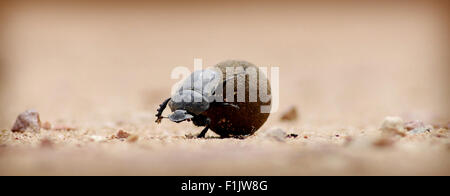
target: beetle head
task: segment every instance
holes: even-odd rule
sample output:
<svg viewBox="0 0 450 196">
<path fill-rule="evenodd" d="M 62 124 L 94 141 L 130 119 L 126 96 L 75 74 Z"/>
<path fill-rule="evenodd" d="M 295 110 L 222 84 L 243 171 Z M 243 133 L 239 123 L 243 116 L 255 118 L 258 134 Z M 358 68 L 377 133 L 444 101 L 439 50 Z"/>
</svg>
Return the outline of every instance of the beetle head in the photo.
<svg viewBox="0 0 450 196">
<path fill-rule="evenodd" d="M 192 119 L 194 116 L 186 112 L 188 111 L 184 110 L 175 110 L 173 113 L 168 116 L 169 119 L 174 122 L 178 123 L 183 121 Z"/>
<path fill-rule="evenodd" d="M 198 92 L 191 90 L 184 90 L 173 95 L 171 100 L 169 104 L 170 109 L 174 112 L 178 110 L 183 110 L 190 114 L 197 115 L 209 109 L 210 104 L 209 103 L 204 96 L 203 96 Z"/>
</svg>

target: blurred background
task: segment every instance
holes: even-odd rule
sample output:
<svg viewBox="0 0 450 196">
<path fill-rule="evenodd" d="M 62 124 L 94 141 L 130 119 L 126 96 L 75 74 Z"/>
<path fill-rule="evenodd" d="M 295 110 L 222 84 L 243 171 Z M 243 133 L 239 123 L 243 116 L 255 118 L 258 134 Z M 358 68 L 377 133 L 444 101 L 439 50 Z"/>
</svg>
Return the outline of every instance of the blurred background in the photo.
<svg viewBox="0 0 450 196">
<path fill-rule="evenodd" d="M 334 124 L 341 125 L 363 125 L 377 123 L 386 115 L 399 115 L 405 118 L 420 119 L 427 121 L 447 121 L 449 116 L 449 50 L 448 1 L 338 1 L 131 1 L 1 1 L 0 28 L 1 37 L 0 48 L 0 128 L 9 129 L 20 112 L 30 108 L 38 110 L 43 118 L 52 121 L 60 119 L 77 122 L 101 122 L 108 119 L 122 117 L 135 112 L 147 112 L 153 114 L 158 104 L 169 95 L 171 86 L 178 81 L 170 79 L 171 70 L 177 66 L 186 66 L 193 69 L 193 58 L 202 58 L 205 65 L 210 66 L 227 59 L 247 60 L 259 66 L 280 66 L 280 111 L 295 104 L 301 112 L 302 121 L 314 125 Z"/>
<path fill-rule="evenodd" d="M 0 1 L 0 175 L 114 175 L 384 175 L 448 175 L 450 171 L 449 141 L 450 97 L 449 5 L 448 1 L 267 1 L 203 1 L 199 0 L 189 1 L 10 1 Z M 229 59 L 247 60 L 259 66 L 280 66 L 280 110 L 272 115 L 257 134 L 244 140 L 230 139 L 189 139 L 184 134 L 194 134 L 201 130 L 190 123 L 179 124 L 167 122 L 156 125 L 154 115 L 159 104 L 170 95 L 171 87 L 178 81 L 170 78 L 171 70 L 179 65 L 193 69 L 194 58 L 201 58 L 205 67 Z M 434 130 L 418 134 L 411 133 L 401 138 L 383 138 L 378 128 L 386 116 L 401 116 L 405 121 L 420 120 L 427 124 L 437 125 Z M 32 108 L 39 112 L 42 122 L 50 122 L 54 129 L 37 132 L 13 133 L 9 131 L 19 113 Z M 299 119 L 284 123 L 280 119 L 284 110 L 293 106 L 298 109 Z M 269 134 L 281 129 L 288 134 L 293 133 L 299 137 L 273 140 Z M 117 137 L 120 129 L 132 135 L 127 139 Z"/>
</svg>

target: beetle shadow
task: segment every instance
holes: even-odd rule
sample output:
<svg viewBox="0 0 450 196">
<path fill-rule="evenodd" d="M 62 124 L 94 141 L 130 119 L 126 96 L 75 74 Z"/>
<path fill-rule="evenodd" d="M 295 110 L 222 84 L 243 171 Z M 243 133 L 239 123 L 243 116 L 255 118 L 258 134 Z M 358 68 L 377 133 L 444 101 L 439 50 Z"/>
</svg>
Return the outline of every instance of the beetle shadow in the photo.
<svg viewBox="0 0 450 196">
<path fill-rule="evenodd" d="M 196 135 L 190 134 L 186 134 L 185 137 L 187 139 L 199 139 L 210 140 L 214 140 L 231 139 L 237 139 L 242 140 L 247 138 L 250 136 L 232 136 L 228 137 L 216 136 L 207 136 L 203 138 L 197 138 Z"/>
</svg>

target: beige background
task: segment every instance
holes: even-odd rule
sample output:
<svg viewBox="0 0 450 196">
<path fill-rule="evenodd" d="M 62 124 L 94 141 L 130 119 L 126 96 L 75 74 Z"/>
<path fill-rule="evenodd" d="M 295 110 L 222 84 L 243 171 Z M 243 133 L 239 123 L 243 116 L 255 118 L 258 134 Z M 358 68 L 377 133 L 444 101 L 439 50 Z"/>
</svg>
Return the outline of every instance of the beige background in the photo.
<svg viewBox="0 0 450 196">
<path fill-rule="evenodd" d="M 449 150 L 439 151 L 434 154 L 417 146 L 426 145 L 435 139 L 421 139 L 409 156 L 418 164 L 403 170 L 385 165 L 378 166 L 364 153 L 371 152 L 377 161 L 386 163 L 390 157 L 397 157 L 405 151 L 381 153 L 370 148 L 345 148 L 341 146 L 345 139 L 332 137 L 337 133 L 357 137 L 368 132 L 375 134 L 383 118 L 390 115 L 400 116 L 407 120 L 421 120 L 427 123 L 449 123 L 449 89 L 448 6 L 445 1 L 384 3 L 331 2 L 325 1 L 319 3 L 280 1 L 219 2 L 199 1 L 188 3 L 182 1 L 141 3 L 135 2 L 60 3 L 49 2 L 6 2 L 2 7 L 0 73 L 0 129 L 10 129 L 17 115 L 27 109 L 34 108 L 40 112 L 42 121 L 77 127 L 77 131 L 69 133 L 47 131 L 29 136 L 13 135 L 0 155 L 0 172 L 8 174 L 26 174 L 31 171 L 40 174 L 97 174 L 95 168 L 103 168 L 101 174 L 226 174 L 227 168 L 237 168 L 232 174 L 413 174 L 448 174 Z M 195 133 L 202 130 L 189 124 L 176 124 L 165 122 L 158 126 L 153 123 L 156 106 L 170 94 L 170 88 L 177 80 L 170 79 L 170 71 L 177 66 L 186 66 L 193 70 L 193 58 L 202 58 L 207 67 L 227 59 L 243 59 L 261 66 L 280 66 L 280 111 L 295 105 L 301 114 L 301 120 L 285 124 L 278 120 L 281 113 L 273 113 L 260 132 L 264 132 L 273 127 L 282 127 L 286 131 L 306 135 L 318 135 L 307 141 L 290 141 L 289 145 L 274 143 L 265 144 L 261 135 L 245 141 L 223 140 L 203 141 L 179 139 L 187 133 Z M 118 141 L 110 141 L 96 145 L 82 139 L 91 135 L 109 136 L 121 128 L 140 136 L 139 145 L 135 146 Z M 197 160 L 203 161 L 230 148 L 244 151 L 242 156 L 258 154 L 248 160 L 229 165 L 223 164 L 241 156 L 232 153 L 205 163 L 211 169 L 196 173 L 190 169 L 199 167 Z M 343 148 L 344 156 L 338 155 L 337 162 L 345 160 L 342 167 L 324 164 L 322 159 L 334 159 L 336 155 L 328 154 L 322 150 L 332 144 Z M 40 152 L 36 146 L 43 137 L 52 138 L 57 145 L 55 152 Z M 250 171 L 254 162 L 258 163 L 265 152 L 281 162 L 270 162 Z M 42 161 L 47 157 L 71 157 L 74 167 L 67 166 L 67 161 Z M 181 157 L 187 164 L 167 166 L 180 154 L 193 154 L 193 157 Z M 428 170 L 423 168 L 420 160 L 436 162 L 436 168 Z M 299 150 L 314 158 L 292 158 Z M 32 161 L 39 162 L 50 169 L 44 171 L 36 168 Z M 344 164 L 349 160 L 357 159 L 357 166 Z M 100 166 L 101 160 L 110 163 L 112 168 Z M 448 139 L 438 139 L 440 145 L 448 145 Z M 139 165 L 131 169 L 126 166 L 132 162 Z M 125 159 L 115 153 L 130 154 Z M 408 146 L 412 139 L 400 141 Z M 201 151 L 203 144 L 211 150 Z M 30 156 L 16 157 L 18 152 Z M 86 163 L 80 170 L 79 162 Z M 150 161 L 155 167 L 147 168 Z M 402 158 L 406 165 L 410 160 Z"/>
</svg>

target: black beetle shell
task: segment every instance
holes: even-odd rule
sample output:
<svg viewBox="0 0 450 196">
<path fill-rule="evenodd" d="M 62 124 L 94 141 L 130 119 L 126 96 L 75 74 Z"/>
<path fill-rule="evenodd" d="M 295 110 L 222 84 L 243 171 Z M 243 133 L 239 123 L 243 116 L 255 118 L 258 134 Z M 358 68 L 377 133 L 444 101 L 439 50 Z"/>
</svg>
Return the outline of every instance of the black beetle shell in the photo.
<svg viewBox="0 0 450 196">
<path fill-rule="evenodd" d="M 259 98 L 259 94 L 258 97 L 257 102 L 249 102 L 249 77 L 245 77 L 245 102 L 237 102 L 237 95 L 234 96 L 234 102 L 228 102 L 226 99 L 224 102 L 232 103 L 240 107 L 237 108 L 215 104 L 211 106 L 208 110 L 201 114 L 211 119 L 210 125 L 210 129 L 223 137 L 246 135 L 250 135 L 254 133 L 265 123 L 268 118 L 270 113 L 261 113 L 261 106 L 271 106 L 271 99 L 267 102 L 262 102 Z M 245 69 L 252 67 L 256 69 L 258 77 L 268 78 L 264 75 L 260 75 L 257 67 L 249 62 L 244 61 L 229 60 L 220 63 L 214 66 L 222 71 L 224 81 L 226 78 L 226 67 L 242 67 Z M 267 79 L 267 94 L 271 94 L 270 82 Z M 224 98 L 226 98 L 226 87 L 224 82 L 223 86 Z M 237 92 L 237 84 L 238 86 L 236 76 L 234 82 L 235 88 L 235 92 Z M 259 89 L 259 81 L 257 87 Z"/>
</svg>

